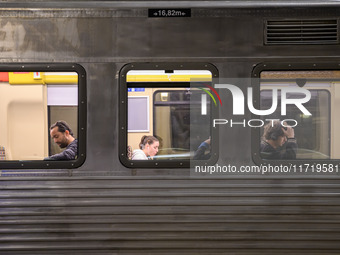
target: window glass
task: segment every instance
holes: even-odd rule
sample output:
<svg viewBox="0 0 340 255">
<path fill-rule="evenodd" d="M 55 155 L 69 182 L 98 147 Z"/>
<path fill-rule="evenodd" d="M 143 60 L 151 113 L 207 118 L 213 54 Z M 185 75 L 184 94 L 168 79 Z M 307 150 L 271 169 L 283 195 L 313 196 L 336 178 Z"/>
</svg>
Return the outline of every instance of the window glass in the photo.
<svg viewBox="0 0 340 255">
<path fill-rule="evenodd" d="M 74 134 L 74 138 L 78 139 L 78 123 L 77 119 L 78 111 L 78 106 L 74 106 L 66 105 L 60 106 L 50 105 L 49 107 L 48 105 L 49 115 L 49 119 L 48 127 L 50 127 L 55 123 L 60 120 L 62 120 L 66 121 L 72 129 L 72 130 Z M 49 155 L 54 155 L 62 152 L 64 149 L 60 148 L 53 140 L 50 135 L 49 144 Z"/>
<path fill-rule="evenodd" d="M 156 90 L 154 93 L 154 116 L 153 120 L 154 128 L 154 135 L 162 140 L 162 145 L 156 157 L 160 159 L 183 158 L 189 159 L 194 157 L 196 150 L 203 141 L 209 138 L 211 131 L 210 129 L 210 100 L 208 100 L 207 107 L 207 111 L 209 114 L 203 115 L 201 113 L 201 99 L 202 91 L 198 89 L 194 89 L 186 88 L 187 89 L 169 90 Z M 205 152 L 207 160 L 209 156 L 210 147 Z"/>
<path fill-rule="evenodd" d="M 121 83 L 121 93 L 122 101 L 127 100 L 126 111 L 122 110 L 125 115 L 125 121 L 121 118 L 121 123 L 127 126 L 126 132 L 122 132 L 121 139 L 121 161 L 128 166 L 157 166 L 164 167 L 163 162 L 168 166 L 188 166 L 190 160 L 210 160 L 212 138 L 211 122 L 213 112 L 210 106 L 211 102 L 209 96 L 212 79 L 215 69 L 190 70 L 163 68 L 159 67 L 154 70 L 127 70 Z M 201 148 L 200 154 L 196 153 L 203 142 L 206 146 Z M 125 130 L 124 125 L 121 130 Z"/>
<path fill-rule="evenodd" d="M 330 104 L 329 106 L 330 95 L 327 90 L 313 89 L 311 92 L 311 99 L 303 105 L 311 112 L 312 116 L 307 116 L 303 114 L 293 105 L 287 105 L 287 113 L 283 119 L 281 114 L 281 93 L 278 93 L 278 105 L 277 109 L 273 114 L 266 116 L 266 119 L 282 119 L 280 120 L 286 119 L 288 124 L 295 125 L 295 122 L 288 120 L 294 120 L 298 123 L 296 127 L 294 127 L 294 132 L 297 144 L 297 150 L 296 159 L 330 159 Z M 272 92 L 264 89 L 261 93 L 261 109 L 269 109 L 272 104 Z M 301 95 L 297 94 L 288 96 L 289 99 L 296 99 L 301 98 Z M 262 132 L 263 134 L 263 127 Z"/>
<path fill-rule="evenodd" d="M 0 144 L 2 157 L 0 159 L 0 168 L 30 168 L 63 167 L 67 168 L 79 166 L 85 159 L 83 134 L 81 134 L 80 145 L 78 143 L 80 125 L 85 132 L 84 122 L 85 108 L 85 72 L 80 66 L 76 65 L 67 67 L 63 66 L 63 71 L 57 70 L 62 66 L 56 66 L 54 73 L 47 69 L 55 69 L 50 66 L 27 65 L 25 71 L 21 70 L 24 66 L 17 67 L 15 66 L 5 67 L 9 71 L 2 70 L 0 77 Z M 70 136 L 66 135 L 68 131 L 63 132 L 58 129 L 59 139 L 51 138 L 51 134 L 50 126 L 58 121 L 64 121 L 70 128 Z M 52 156 L 67 150 L 71 141 L 74 141 L 74 156 L 71 158 L 49 158 Z M 82 102 L 80 108 L 79 105 L 80 98 Z M 81 82 L 82 88 L 78 88 Z M 64 71 L 68 69 L 71 71 Z"/>
<path fill-rule="evenodd" d="M 260 91 L 260 110 L 269 110 L 275 102 L 274 90 L 277 90 L 277 105 L 276 109 L 272 114 L 260 117 L 264 122 L 271 125 L 278 120 L 281 124 L 281 128 L 276 131 L 266 128 L 265 126 L 260 128 L 260 158 L 263 160 L 302 160 L 306 159 L 317 160 L 340 159 L 340 144 L 337 138 L 338 129 L 336 109 L 340 106 L 338 102 L 340 71 L 298 71 L 263 71 L 261 74 Z M 294 156 L 287 156 L 287 152 L 293 147 L 289 147 L 295 142 L 294 152 Z M 307 97 L 304 91 L 298 90 L 302 88 L 310 92 L 310 98 Z M 280 152 L 280 157 L 273 157 L 273 151 Z M 288 135 L 288 129 L 293 129 L 293 135 Z M 308 110 L 308 115 L 302 109 Z M 283 134 L 277 134 L 282 130 Z M 303 102 L 298 105 L 297 102 Z M 283 140 L 278 144 L 281 138 Z"/>
<path fill-rule="evenodd" d="M 128 132 L 130 133 L 134 132 L 141 133 L 146 132 L 147 134 L 150 130 L 149 127 L 150 123 L 149 114 L 149 96 L 128 96 Z M 137 90 L 135 89 L 132 91 L 134 92 Z M 143 88 L 143 91 L 145 91 L 145 88 Z M 128 94 L 132 94 L 134 93 L 130 93 Z"/>
</svg>

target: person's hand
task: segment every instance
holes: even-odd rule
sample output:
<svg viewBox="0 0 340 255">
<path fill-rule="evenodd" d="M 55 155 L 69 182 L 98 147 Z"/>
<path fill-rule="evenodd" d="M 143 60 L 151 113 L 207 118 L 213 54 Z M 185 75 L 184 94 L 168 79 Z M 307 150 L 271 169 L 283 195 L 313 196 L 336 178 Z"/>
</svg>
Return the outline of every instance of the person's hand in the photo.
<svg viewBox="0 0 340 255">
<path fill-rule="evenodd" d="M 295 138 L 295 136 L 294 129 L 285 122 L 284 123 L 284 127 L 282 129 L 284 133 L 287 138 Z"/>
<path fill-rule="evenodd" d="M 204 142 L 210 145 L 210 138 L 204 141 Z"/>
</svg>

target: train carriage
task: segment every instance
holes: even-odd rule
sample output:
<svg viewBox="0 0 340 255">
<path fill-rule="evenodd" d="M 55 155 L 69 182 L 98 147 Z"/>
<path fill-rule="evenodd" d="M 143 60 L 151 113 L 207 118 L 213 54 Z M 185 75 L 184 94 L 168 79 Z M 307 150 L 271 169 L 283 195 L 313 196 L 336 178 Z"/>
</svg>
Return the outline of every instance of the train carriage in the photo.
<svg viewBox="0 0 340 255">
<path fill-rule="evenodd" d="M 339 254 L 340 211 L 339 192 L 340 143 L 337 111 L 340 107 L 340 68 L 339 23 L 340 5 L 338 1 L 277 1 L 35 1 L 31 2 L 9 1 L 0 2 L 0 229 L 0 254 L 241 254 Z M 260 152 L 264 126 L 277 121 L 294 129 L 297 148 L 295 158 L 268 159 Z M 64 119 L 72 128 L 78 143 L 76 157 L 70 160 L 47 160 L 50 156 L 62 151 L 50 136 L 50 125 Z M 143 136 L 156 136 L 158 145 L 156 154 L 148 154 L 146 160 L 134 159 L 132 153 L 145 148 L 140 144 Z M 200 146 L 206 146 L 202 154 L 197 157 Z"/>
</svg>

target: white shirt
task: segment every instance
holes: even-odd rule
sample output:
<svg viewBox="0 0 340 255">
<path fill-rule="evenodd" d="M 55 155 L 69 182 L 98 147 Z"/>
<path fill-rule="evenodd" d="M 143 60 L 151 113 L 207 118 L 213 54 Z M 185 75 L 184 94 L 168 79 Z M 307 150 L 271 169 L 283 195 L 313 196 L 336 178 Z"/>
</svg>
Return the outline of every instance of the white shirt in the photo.
<svg viewBox="0 0 340 255">
<path fill-rule="evenodd" d="M 132 158 L 130 159 L 135 160 L 148 160 L 148 158 L 142 150 L 138 149 L 137 149 L 133 151 Z"/>
</svg>

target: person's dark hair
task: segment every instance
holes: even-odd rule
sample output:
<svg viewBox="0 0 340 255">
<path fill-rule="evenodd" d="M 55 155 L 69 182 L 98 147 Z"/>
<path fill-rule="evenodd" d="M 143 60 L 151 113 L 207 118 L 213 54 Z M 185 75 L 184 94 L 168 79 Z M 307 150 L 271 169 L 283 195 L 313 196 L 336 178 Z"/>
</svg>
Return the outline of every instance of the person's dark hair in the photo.
<svg viewBox="0 0 340 255">
<path fill-rule="evenodd" d="M 57 122 L 52 125 L 51 124 L 50 130 L 51 130 L 56 127 L 58 127 L 58 131 L 64 133 L 67 129 L 72 137 L 73 136 L 73 132 L 69 126 L 65 121 L 57 121 Z"/>
<path fill-rule="evenodd" d="M 154 143 L 155 142 L 159 142 L 159 141 L 156 137 L 152 136 L 148 136 L 144 135 L 141 139 L 141 141 L 139 145 L 140 149 L 142 149 L 143 150 L 146 144 L 149 144 L 150 145 Z"/>
<path fill-rule="evenodd" d="M 284 132 L 282 129 L 283 127 L 280 121 L 273 121 L 273 124 L 272 122 L 267 124 L 264 128 L 264 132 L 263 137 L 267 140 L 277 140 L 280 136 L 284 136 Z"/>
</svg>

